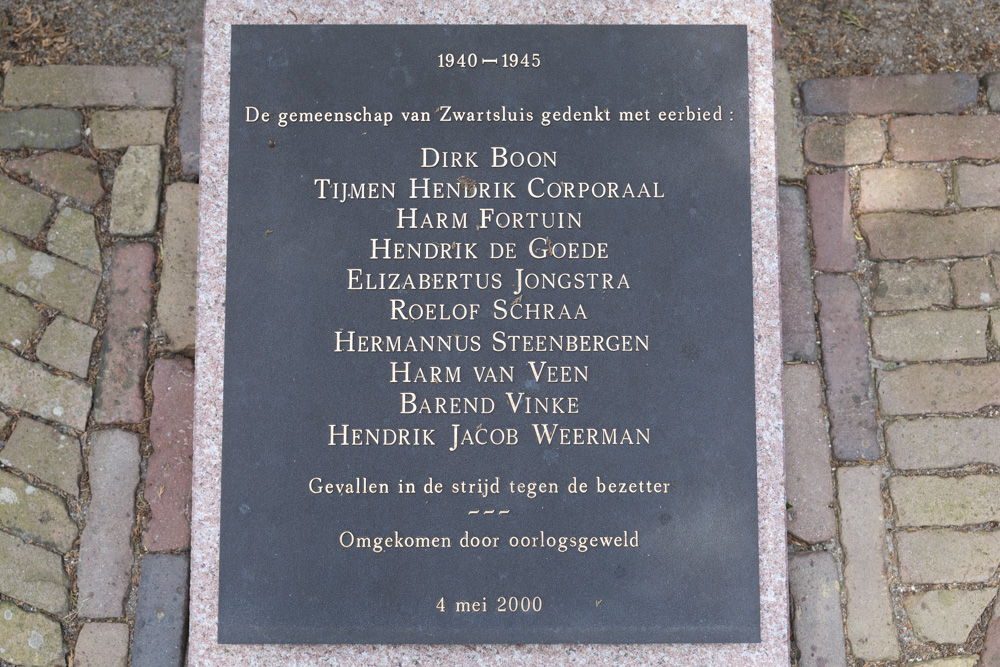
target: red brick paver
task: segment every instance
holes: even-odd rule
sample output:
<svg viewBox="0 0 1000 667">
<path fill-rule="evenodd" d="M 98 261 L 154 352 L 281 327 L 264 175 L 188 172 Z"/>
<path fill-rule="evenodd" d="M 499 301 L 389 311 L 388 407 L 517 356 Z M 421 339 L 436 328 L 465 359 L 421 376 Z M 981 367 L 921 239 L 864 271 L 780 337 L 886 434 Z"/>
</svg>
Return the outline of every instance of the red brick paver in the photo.
<svg viewBox="0 0 1000 667">
<path fill-rule="evenodd" d="M 153 452 L 148 463 L 145 493 L 151 512 L 143 537 L 144 546 L 151 551 L 168 551 L 187 548 L 190 544 L 191 481 L 193 448 L 194 366 L 190 359 L 157 359 L 153 371 L 153 407 L 150 430 Z"/>
<path fill-rule="evenodd" d="M 979 85 L 976 77 L 966 74 L 918 74 L 897 76 L 855 77 L 807 80 L 802 87 L 805 112 L 813 115 L 846 114 L 880 115 L 890 113 L 913 113 L 917 114 L 954 113 L 968 110 L 976 103 Z"/>
<path fill-rule="evenodd" d="M 133 423 L 141 421 L 144 415 L 143 380 L 145 376 L 148 333 L 152 300 L 154 251 L 151 245 L 144 243 L 126 243 L 117 245 L 113 252 L 108 304 L 108 317 L 101 351 L 94 406 L 94 418 L 100 423 Z"/>
</svg>

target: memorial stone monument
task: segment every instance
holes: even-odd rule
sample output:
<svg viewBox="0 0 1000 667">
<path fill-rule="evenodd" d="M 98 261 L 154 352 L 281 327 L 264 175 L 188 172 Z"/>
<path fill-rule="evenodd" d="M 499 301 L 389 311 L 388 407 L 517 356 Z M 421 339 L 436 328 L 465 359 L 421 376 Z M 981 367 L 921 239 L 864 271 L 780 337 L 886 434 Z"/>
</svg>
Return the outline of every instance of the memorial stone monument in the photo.
<svg viewBox="0 0 1000 667">
<path fill-rule="evenodd" d="M 446 664 L 570 661 L 572 655 L 629 664 L 776 664 L 787 659 L 781 436 L 770 14 L 766 2 L 735 10 L 684 2 L 664 13 L 626 3 L 599 11 L 563 4 L 374 10 L 310 3 L 272 10 L 210 0 L 207 4 L 199 295 L 198 382 L 190 656 L 195 664 L 332 664 L 417 659 Z"/>
</svg>

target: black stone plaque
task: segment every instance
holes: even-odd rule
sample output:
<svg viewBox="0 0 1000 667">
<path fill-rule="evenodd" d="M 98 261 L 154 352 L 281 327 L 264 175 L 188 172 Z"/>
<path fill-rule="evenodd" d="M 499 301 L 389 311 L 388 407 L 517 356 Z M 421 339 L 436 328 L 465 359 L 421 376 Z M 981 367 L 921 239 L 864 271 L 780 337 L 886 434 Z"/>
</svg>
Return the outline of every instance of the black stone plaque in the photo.
<svg viewBox="0 0 1000 667">
<path fill-rule="evenodd" d="M 750 179 L 746 29 L 742 26 L 233 26 L 232 48 L 219 642 L 234 643 L 638 643 L 759 641 Z"/>
</svg>

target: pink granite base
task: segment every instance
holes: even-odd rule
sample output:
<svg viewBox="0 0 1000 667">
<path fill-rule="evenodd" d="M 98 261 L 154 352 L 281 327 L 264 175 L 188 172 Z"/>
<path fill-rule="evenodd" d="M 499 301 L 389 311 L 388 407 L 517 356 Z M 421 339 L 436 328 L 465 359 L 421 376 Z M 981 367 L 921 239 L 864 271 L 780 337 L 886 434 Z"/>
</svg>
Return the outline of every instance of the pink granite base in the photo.
<svg viewBox="0 0 1000 667">
<path fill-rule="evenodd" d="M 775 666 L 789 663 L 789 639 L 786 573 L 785 508 L 780 372 L 781 363 L 771 3 L 761 0 L 733 3 L 708 0 L 679 0 L 669 3 L 610 0 L 603 3 L 501 0 L 430 4 L 413 2 L 369 3 L 294 0 L 268 7 L 251 0 L 207 0 L 205 12 L 205 53 L 203 85 L 195 437 L 189 665 L 529 665 L 613 664 L 618 665 L 704 665 Z M 217 645 L 218 585 L 226 245 L 230 36 L 232 24 L 480 24 L 743 24 L 748 25 L 756 378 L 761 642 L 757 644 L 597 645 L 359 645 L 343 646 Z"/>
</svg>

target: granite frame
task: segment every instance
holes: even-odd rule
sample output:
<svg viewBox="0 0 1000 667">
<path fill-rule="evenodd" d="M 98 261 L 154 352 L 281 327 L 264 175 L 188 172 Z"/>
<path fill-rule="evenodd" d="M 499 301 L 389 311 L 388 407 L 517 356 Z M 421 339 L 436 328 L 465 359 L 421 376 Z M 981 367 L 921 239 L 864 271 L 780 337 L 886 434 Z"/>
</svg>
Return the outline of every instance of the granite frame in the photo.
<svg viewBox="0 0 1000 667">
<path fill-rule="evenodd" d="M 189 665 L 360 664 L 396 664 L 413 661 L 435 665 L 606 664 L 637 665 L 776 665 L 788 662 L 789 639 L 785 528 L 784 457 L 782 433 L 778 242 L 775 148 L 772 24 L 770 2 L 754 0 L 739 8 L 717 1 L 681 0 L 665 7 L 658 3 L 618 0 L 600 5 L 551 1 L 531 2 L 480 0 L 475 3 L 436 5 L 408 2 L 356 6 L 330 0 L 296 0 L 282 7 L 263 8 L 248 0 L 207 0 L 205 12 L 205 54 L 203 80 L 195 428 Z M 748 26 L 753 247 L 761 642 L 756 644 L 532 645 L 221 645 L 216 642 L 217 624 L 227 202 L 230 26 L 243 23 L 265 24 L 372 23 L 439 24 L 485 23 L 744 24 Z"/>
</svg>

